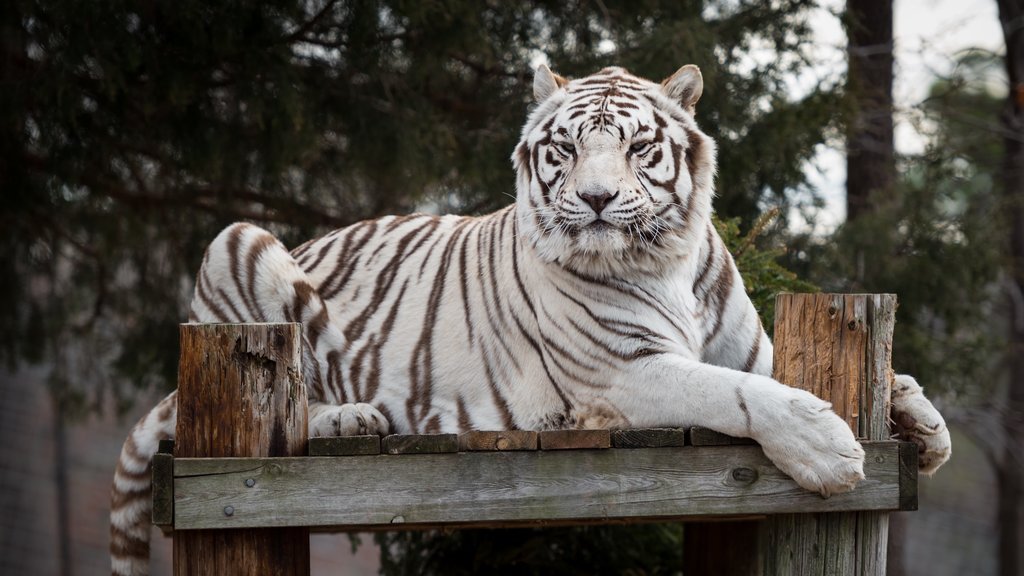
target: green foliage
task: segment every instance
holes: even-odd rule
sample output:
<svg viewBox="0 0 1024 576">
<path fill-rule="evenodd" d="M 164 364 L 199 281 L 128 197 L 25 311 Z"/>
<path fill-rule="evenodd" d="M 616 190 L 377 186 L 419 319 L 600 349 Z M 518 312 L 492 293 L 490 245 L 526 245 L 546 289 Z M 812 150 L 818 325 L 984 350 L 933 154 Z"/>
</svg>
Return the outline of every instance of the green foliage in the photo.
<svg viewBox="0 0 1024 576">
<path fill-rule="evenodd" d="M 765 240 L 763 233 L 779 215 L 777 209 L 765 213 L 756 220 L 752 228 L 745 234 L 740 233 L 739 218 L 726 219 L 716 218 L 714 223 L 735 261 L 743 277 L 745 289 L 759 312 L 763 324 L 770 332 L 774 325 L 774 307 L 776 294 L 786 292 L 817 292 L 816 286 L 798 278 L 796 274 L 782 266 L 778 259 L 785 254 L 785 250 L 777 246 L 759 247 Z"/>
<path fill-rule="evenodd" d="M 450 533 L 428 532 L 380 533 L 374 537 L 382 550 L 381 574 L 388 575 L 454 576 L 484 574 L 495 575 L 539 575 L 550 574 L 581 575 L 608 574 L 639 576 L 680 574 L 682 561 L 682 524 L 651 524 L 635 526 L 596 526 L 571 528 L 463 530 Z"/>
</svg>

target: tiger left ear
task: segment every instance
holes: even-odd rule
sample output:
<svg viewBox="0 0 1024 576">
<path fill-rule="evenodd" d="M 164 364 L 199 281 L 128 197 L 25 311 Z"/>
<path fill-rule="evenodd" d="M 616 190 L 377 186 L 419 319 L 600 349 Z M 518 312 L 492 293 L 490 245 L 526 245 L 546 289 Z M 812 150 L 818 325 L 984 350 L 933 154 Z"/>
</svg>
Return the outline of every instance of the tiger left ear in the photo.
<svg viewBox="0 0 1024 576">
<path fill-rule="evenodd" d="M 693 115 L 695 111 L 695 105 L 702 95 L 703 85 L 702 74 L 697 66 L 690 64 L 682 67 L 662 82 L 662 88 L 666 95 L 676 101 Z"/>
<path fill-rule="evenodd" d="M 568 83 L 568 80 L 554 73 L 545 65 L 542 64 L 536 68 L 533 83 L 533 89 L 535 101 L 539 103 L 545 100 L 554 92 Z"/>
</svg>

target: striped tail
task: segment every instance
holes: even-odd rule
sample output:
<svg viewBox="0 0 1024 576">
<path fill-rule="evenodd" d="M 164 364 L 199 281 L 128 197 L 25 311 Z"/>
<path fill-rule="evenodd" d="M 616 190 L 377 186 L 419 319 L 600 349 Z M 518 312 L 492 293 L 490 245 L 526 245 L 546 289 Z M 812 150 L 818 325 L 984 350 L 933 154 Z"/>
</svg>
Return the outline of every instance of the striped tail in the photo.
<svg viewBox="0 0 1024 576">
<path fill-rule="evenodd" d="M 158 449 L 159 440 L 173 438 L 176 418 L 176 392 L 172 392 L 137 423 L 124 443 L 115 472 L 111 495 L 111 514 L 110 519 L 112 576 L 146 576 L 149 571 L 149 563 L 151 520 L 151 459 Z"/>
</svg>

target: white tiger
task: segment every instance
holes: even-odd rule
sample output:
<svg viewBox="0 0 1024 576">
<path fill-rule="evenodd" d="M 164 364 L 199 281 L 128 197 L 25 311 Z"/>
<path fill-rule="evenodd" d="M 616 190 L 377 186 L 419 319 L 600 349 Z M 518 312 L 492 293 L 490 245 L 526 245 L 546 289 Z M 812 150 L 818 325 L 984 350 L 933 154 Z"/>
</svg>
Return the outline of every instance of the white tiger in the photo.
<svg viewBox="0 0 1024 576">
<path fill-rule="evenodd" d="M 290 253 L 269 233 L 248 223 L 229 226 L 209 247 L 198 275 L 190 316 L 191 322 L 300 321 L 304 328 L 304 376 L 310 392 L 310 435 L 458 432 L 474 429 L 520 429 L 700 426 L 757 440 L 772 461 L 802 486 L 825 495 L 851 490 L 862 477 L 864 453 L 848 427 L 823 400 L 771 380 L 772 348 L 729 253 L 711 223 L 715 143 L 697 127 L 693 114 L 703 86 L 699 69 L 687 65 L 659 85 L 612 67 L 570 83 L 541 65 L 534 78 L 535 107 L 512 158 L 518 176 L 516 205 L 482 217 L 412 215 L 365 221 L 308 242 Z M 159 439 L 173 436 L 176 406 L 173 393 L 141 420 L 127 439 L 115 475 L 111 518 L 113 574 L 146 574 L 148 567 L 149 463 Z M 949 457 L 949 437 L 943 421 L 911 378 L 899 377 L 894 398 L 897 420 L 915 424 L 907 434 L 922 445 L 922 467 L 930 473 Z"/>
</svg>

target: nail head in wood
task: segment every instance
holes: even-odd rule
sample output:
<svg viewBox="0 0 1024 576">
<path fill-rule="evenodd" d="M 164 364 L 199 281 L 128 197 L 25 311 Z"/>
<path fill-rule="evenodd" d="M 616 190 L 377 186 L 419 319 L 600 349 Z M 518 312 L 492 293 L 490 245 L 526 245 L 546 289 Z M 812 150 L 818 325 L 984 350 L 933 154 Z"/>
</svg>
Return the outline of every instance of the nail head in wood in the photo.
<svg viewBox="0 0 1024 576">
<path fill-rule="evenodd" d="M 364 435 L 360 436 L 322 437 L 309 439 L 309 456 L 340 456 L 363 455 L 380 455 L 381 447 L 380 437 L 376 435 Z"/>
<path fill-rule="evenodd" d="M 611 436 L 612 446 L 616 448 L 647 448 L 670 447 L 681 447 L 686 445 L 686 430 L 679 428 L 651 428 L 647 429 L 626 429 L 612 431 Z"/>
<path fill-rule="evenodd" d="M 533 431 L 514 430 L 516 431 L 469 431 L 459 435 L 459 451 L 509 451 L 536 450 L 538 446 L 538 433 Z"/>
<path fill-rule="evenodd" d="M 453 453 L 458 451 L 459 446 L 458 435 L 454 434 L 433 434 L 429 435 L 388 435 L 382 441 L 382 451 L 390 455 L 409 454 L 420 454 Z"/>
<path fill-rule="evenodd" d="M 539 445 L 541 450 L 591 449 L 608 449 L 611 445 L 611 436 L 609 430 L 552 430 L 539 432 Z"/>
</svg>

